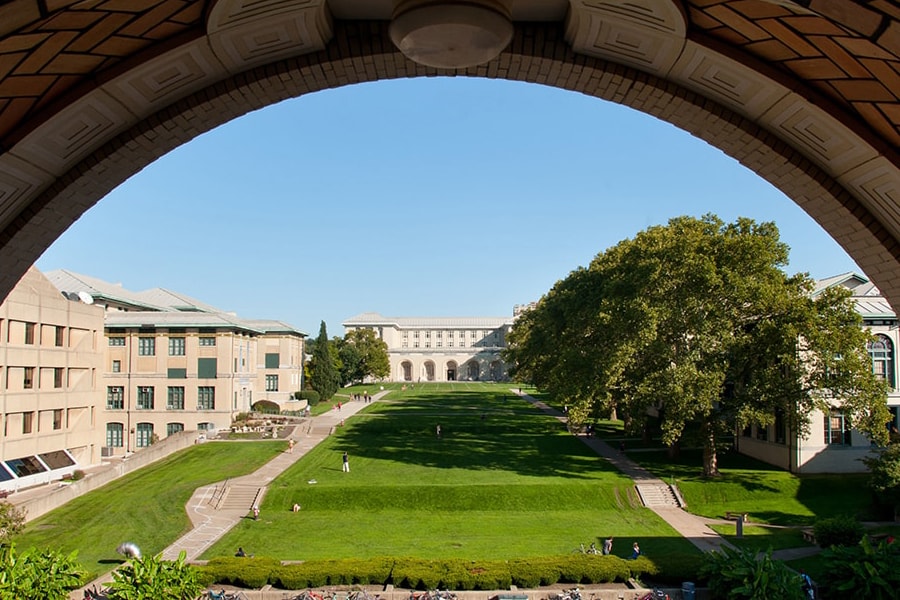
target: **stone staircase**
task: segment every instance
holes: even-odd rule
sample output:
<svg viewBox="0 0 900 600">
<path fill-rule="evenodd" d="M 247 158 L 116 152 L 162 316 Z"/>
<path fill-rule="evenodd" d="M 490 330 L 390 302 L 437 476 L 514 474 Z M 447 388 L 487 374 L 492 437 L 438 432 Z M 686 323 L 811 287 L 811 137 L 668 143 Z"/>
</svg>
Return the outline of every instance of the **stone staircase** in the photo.
<svg viewBox="0 0 900 600">
<path fill-rule="evenodd" d="M 229 485 L 226 490 L 224 497 L 218 506 L 218 510 L 227 510 L 250 511 L 254 503 L 260 501 L 262 489 L 258 486 L 244 485 Z"/>
<path fill-rule="evenodd" d="M 681 507 L 678 497 L 669 485 L 661 482 L 659 483 L 644 483 L 636 485 L 637 491 L 645 507 L 660 507 L 664 506 L 675 507 Z"/>
</svg>

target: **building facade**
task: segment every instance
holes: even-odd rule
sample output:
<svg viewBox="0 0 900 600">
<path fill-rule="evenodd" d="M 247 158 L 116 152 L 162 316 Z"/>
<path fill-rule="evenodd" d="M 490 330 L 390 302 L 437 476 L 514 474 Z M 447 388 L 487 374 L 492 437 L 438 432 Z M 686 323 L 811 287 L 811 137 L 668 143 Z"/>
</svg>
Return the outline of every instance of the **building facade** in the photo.
<svg viewBox="0 0 900 600">
<path fill-rule="evenodd" d="M 103 441 L 101 392 L 103 373 L 103 345 L 104 312 L 102 308 L 64 297 L 39 271 L 31 267 L 0 307 L 0 360 L 2 379 L 2 436 L 0 440 L 0 489 L 11 491 L 59 479 L 79 467 L 100 462 Z"/>
<path fill-rule="evenodd" d="M 871 440 L 863 433 L 851 427 L 849 421 L 837 405 L 829 413 L 815 411 L 809 416 L 812 424 L 809 435 L 802 438 L 791 432 L 784 419 L 777 417 L 772 425 L 748 427 L 737 436 L 737 446 L 740 452 L 795 473 L 818 473 L 863 472 L 867 469 L 860 459 L 871 454 L 872 448 Z M 853 273 L 847 273 L 818 281 L 813 294 L 816 295 L 833 286 L 842 286 L 852 290 L 852 298 L 865 326 L 875 335 L 876 341 L 869 345 L 869 353 L 872 359 L 874 372 L 889 384 L 888 404 L 893 420 L 885 426 L 895 428 L 900 427 L 900 391 L 897 387 L 898 376 L 896 356 L 896 349 L 900 339 L 897 316 L 876 286 L 863 276 Z"/>
<path fill-rule="evenodd" d="M 389 380 L 399 382 L 442 381 L 508 381 L 507 367 L 501 355 L 513 322 L 512 318 L 492 317 L 385 317 L 377 313 L 370 312 L 361 314 L 347 320 L 342 324 L 347 332 L 356 329 L 370 329 L 387 344 L 391 371 Z"/>
<path fill-rule="evenodd" d="M 66 297 L 78 297 L 102 308 L 105 323 L 102 350 L 102 395 L 98 423 L 103 436 L 103 453 L 109 456 L 126 454 L 150 445 L 157 440 L 182 431 L 213 431 L 229 427 L 235 414 L 249 411 L 261 401 L 285 411 L 300 408 L 301 403 L 293 399 L 293 393 L 302 389 L 303 357 L 303 333 L 280 321 L 242 319 L 186 296 L 159 288 L 137 293 L 107 282 L 66 271 L 52 271 L 46 275 Z"/>
</svg>

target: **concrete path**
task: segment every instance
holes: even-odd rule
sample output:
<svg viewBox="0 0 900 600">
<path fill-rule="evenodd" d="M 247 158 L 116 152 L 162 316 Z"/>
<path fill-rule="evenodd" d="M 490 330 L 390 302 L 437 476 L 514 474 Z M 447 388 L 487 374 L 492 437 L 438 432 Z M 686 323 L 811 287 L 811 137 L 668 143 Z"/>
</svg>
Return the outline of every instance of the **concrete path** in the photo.
<svg viewBox="0 0 900 600">
<path fill-rule="evenodd" d="M 327 437 L 348 418 L 354 415 L 367 405 L 364 401 L 348 401 L 342 403 L 340 410 L 332 410 L 311 418 L 306 422 L 295 427 L 288 439 L 295 442 L 293 450 L 283 452 L 251 474 L 197 489 L 188 502 L 186 508 L 194 528 L 164 550 L 163 559 L 175 560 L 181 551 L 186 552 L 187 560 L 195 560 L 221 537 L 244 518 L 253 518 L 252 507 L 261 504 L 268 486 L 274 479 Z M 388 391 L 382 391 L 371 396 L 374 402 L 380 399 Z"/>
</svg>

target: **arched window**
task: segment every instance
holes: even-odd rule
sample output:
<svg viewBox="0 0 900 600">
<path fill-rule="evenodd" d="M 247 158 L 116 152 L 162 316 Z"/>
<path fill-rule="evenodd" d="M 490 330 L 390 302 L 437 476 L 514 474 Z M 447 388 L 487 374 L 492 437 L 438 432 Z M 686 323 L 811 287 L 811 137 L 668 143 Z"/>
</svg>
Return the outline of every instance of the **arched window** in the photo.
<svg viewBox="0 0 900 600">
<path fill-rule="evenodd" d="M 868 343 L 867 347 L 873 364 L 873 371 L 875 375 L 886 381 L 891 388 L 895 388 L 895 379 L 894 374 L 895 370 L 892 341 L 884 335 L 877 335 L 875 340 Z"/>
</svg>

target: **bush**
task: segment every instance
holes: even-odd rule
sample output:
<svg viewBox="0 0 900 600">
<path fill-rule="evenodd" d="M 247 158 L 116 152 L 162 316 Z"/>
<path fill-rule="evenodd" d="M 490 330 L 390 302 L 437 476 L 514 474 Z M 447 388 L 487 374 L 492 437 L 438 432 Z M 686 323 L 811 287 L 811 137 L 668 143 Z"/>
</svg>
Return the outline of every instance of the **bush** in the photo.
<svg viewBox="0 0 900 600">
<path fill-rule="evenodd" d="M 320 395 L 317 391 L 313 390 L 306 390 L 295 393 L 298 400 L 306 400 L 310 406 L 316 406 L 320 401 Z"/>
<path fill-rule="evenodd" d="M 72 481 L 77 481 L 85 478 L 85 474 L 84 470 L 77 469 L 72 472 L 71 477 Z"/>
<path fill-rule="evenodd" d="M 825 519 L 816 522 L 814 526 L 814 533 L 817 544 L 823 548 L 828 548 L 832 546 L 853 546 L 859 543 L 864 534 L 864 527 L 854 518 L 845 516 Z"/>
<path fill-rule="evenodd" d="M 745 599 L 750 600 L 770 598 L 784 600 L 803 600 L 803 595 L 799 575 L 791 570 L 783 563 L 772 559 L 771 550 L 760 554 L 753 550 L 732 550 L 724 546 L 720 551 L 708 553 L 700 572 L 701 576 L 708 578 L 709 583 L 710 597 L 714 600 L 724 599 L 735 600 Z"/>
<path fill-rule="evenodd" d="M 277 559 L 265 557 L 219 557 L 209 561 L 207 565 L 201 568 L 204 581 L 233 585 L 241 587 L 257 589 L 269 583 L 274 572 L 280 568 L 281 564 Z"/>
<path fill-rule="evenodd" d="M 856 598 L 865 598 L 875 600 L 887 600 L 895 598 L 900 585 L 900 545 L 883 542 L 875 547 L 866 537 L 860 544 L 853 546 L 844 546 L 836 545 L 821 553 L 826 566 L 821 580 L 824 598 L 845 598 L 851 595 Z"/>
<path fill-rule="evenodd" d="M 113 581 L 109 586 L 108 600 L 156 600 L 162 598 L 174 600 L 194 600 L 202 594 L 203 589 L 198 570 L 185 562 L 186 554 L 183 550 L 176 561 L 161 560 L 161 555 L 145 557 L 141 559 L 135 558 L 113 572 Z"/>
<path fill-rule="evenodd" d="M 80 586 L 83 573 L 77 563 L 75 552 L 67 555 L 51 550 L 41 551 L 33 548 L 23 553 L 16 553 L 15 544 L 0 545 L 0 600 L 19 600 L 23 598 L 39 598 L 43 600 L 66 600 L 69 596 L 69 592 Z"/>
</svg>

